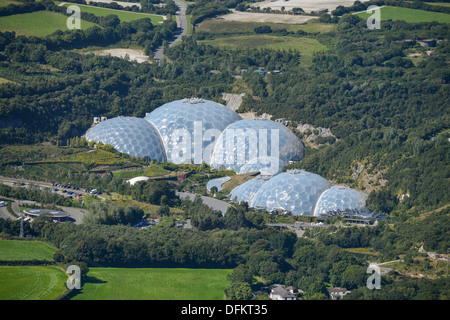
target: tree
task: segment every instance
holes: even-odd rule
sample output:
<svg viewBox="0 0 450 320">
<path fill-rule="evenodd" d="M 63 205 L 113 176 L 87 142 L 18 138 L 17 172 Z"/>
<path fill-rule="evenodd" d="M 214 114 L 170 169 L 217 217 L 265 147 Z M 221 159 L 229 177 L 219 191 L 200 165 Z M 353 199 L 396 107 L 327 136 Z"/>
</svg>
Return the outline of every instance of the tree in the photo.
<svg viewBox="0 0 450 320">
<path fill-rule="evenodd" d="M 254 27 L 254 32 L 258 34 L 272 33 L 272 30 L 270 26 L 264 25 L 263 26 L 259 26 L 255 28 Z"/>
<path fill-rule="evenodd" d="M 246 282 L 232 282 L 230 286 L 225 290 L 225 294 L 227 298 L 227 300 L 248 300 L 252 297 L 252 293 L 251 286 Z"/>
<path fill-rule="evenodd" d="M 233 269 L 232 273 L 227 276 L 228 280 L 232 282 L 237 282 L 248 283 L 252 286 L 254 284 L 255 280 L 253 273 L 252 273 L 250 268 L 244 264 L 241 264 L 237 266 L 237 267 Z"/>
</svg>

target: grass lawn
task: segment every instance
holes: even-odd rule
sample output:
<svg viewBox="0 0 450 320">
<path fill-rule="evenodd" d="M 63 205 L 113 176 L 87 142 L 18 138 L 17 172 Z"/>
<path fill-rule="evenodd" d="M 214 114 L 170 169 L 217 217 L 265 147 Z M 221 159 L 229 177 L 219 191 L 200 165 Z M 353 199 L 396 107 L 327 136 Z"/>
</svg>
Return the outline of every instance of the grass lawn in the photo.
<svg viewBox="0 0 450 320">
<path fill-rule="evenodd" d="M 328 48 L 314 39 L 303 37 L 276 36 L 270 35 L 258 35 L 235 36 L 201 41 L 199 42 L 216 46 L 234 49 L 247 48 L 253 48 L 262 49 L 262 48 L 278 50 L 292 50 L 299 51 L 304 56 L 311 57 L 314 52 L 324 51 Z"/>
<path fill-rule="evenodd" d="M 0 31 L 15 31 L 17 35 L 36 36 L 46 36 L 58 30 L 64 31 L 68 30 L 66 22 L 68 17 L 60 13 L 45 11 L 38 11 L 36 12 L 19 14 L 8 16 L 0 17 Z M 85 21 L 81 21 L 81 29 L 86 29 L 95 25 L 95 24 Z"/>
<path fill-rule="evenodd" d="M 224 300 L 224 291 L 229 284 L 226 276 L 233 271 L 229 269 L 196 269 L 174 268 L 90 268 L 87 275 L 90 280 L 82 284 L 81 292 L 74 297 L 73 300 L 136 300 L 140 299 L 151 300 Z"/>
<path fill-rule="evenodd" d="M 53 261 L 53 256 L 57 249 L 43 242 L 37 241 L 4 240 L 0 240 L 0 260 L 8 261 L 15 260 L 20 260 L 24 261 L 31 260 L 44 260 Z"/>
<path fill-rule="evenodd" d="M 450 14 L 420 10 L 399 7 L 385 6 L 380 9 L 381 20 L 403 20 L 410 23 L 429 22 L 436 21 L 440 23 L 450 23 Z M 372 15 L 364 12 L 358 14 L 362 19 L 366 19 Z"/>
<path fill-rule="evenodd" d="M 80 7 L 82 12 L 86 12 L 91 13 L 97 16 L 105 16 L 113 14 L 117 15 L 122 22 L 129 22 L 135 20 L 146 18 L 150 18 L 154 25 L 158 24 L 163 21 L 163 17 L 159 15 L 140 13 L 131 12 L 122 10 L 118 10 L 106 8 L 90 6 L 83 5 L 70 3 L 66 3 L 64 6 L 76 5 Z"/>
<path fill-rule="evenodd" d="M 0 300 L 53 300 L 66 290 L 65 283 L 68 278 L 64 271 L 56 267 L 44 266 L 0 266 Z"/>
</svg>

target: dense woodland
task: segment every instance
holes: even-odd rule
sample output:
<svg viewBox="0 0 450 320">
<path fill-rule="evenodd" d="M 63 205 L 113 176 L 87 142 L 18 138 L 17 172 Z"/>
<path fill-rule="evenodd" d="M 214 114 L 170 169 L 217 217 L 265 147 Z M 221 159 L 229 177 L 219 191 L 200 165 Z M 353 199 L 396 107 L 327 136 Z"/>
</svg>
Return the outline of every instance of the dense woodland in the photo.
<svg viewBox="0 0 450 320">
<path fill-rule="evenodd" d="M 232 92 L 238 75 L 242 75 L 240 85 L 248 90 L 240 111 L 267 112 L 275 118 L 287 118 L 294 126 L 306 123 L 331 129 L 336 138 L 320 148 L 308 148 L 304 161 L 288 166 L 314 172 L 332 181 L 363 189 L 363 183 L 351 175 L 360 164 L 364 164 L 369 176 L 382 172 L 384 182 L 374 181 L 375 187 L 368 200 L 369 208 L 390 213 L 394 224 L 382 223 L 372 228 L 346 228 L 329 231 L 310 238 L 297 238 L 293 232 L 266 227 L 263 214 L 252 211 L 243 203 L 224 215 L 213 211 L 199 201 L 182 202 L 175 196 L 173 184 L 166 182 L 146 182 L 129 189 L 123 180 L 110 174 L 89 173 L 89 165 L 79 165 L 76 172 L 61 171 L 42 179 L 70 180 L 74 183 L 130 195 L 134 200 L 161 206 L 161 215 L 169 215 L 168 206 L 180 208 L 191 220 L 194 230 L 175 228 L 173 223 L 141 230 L 128 226 L 140 220 L 144 213 L 136 207 L 117 207 L 107 204 L 91 204 L 86 222 L 80 225 L 46 223 L 43 219 L 25 227 L 27 233 L 51 243 L 60 249 L 55 258 L 61 263 L 76 262 L 105 266 L 181 266 L 234 268 L 226 294 L 229 299 L 249 299 L 261 284 L 254 281 L 256 275 L 269 283 L 292 285 L 304 290 L 306 299 L 327 299 L 326 286 L 341 286 L 353 290 L 348 299 L 449 299 L 448 278 L 399 280 L 396 274 L 383 277 L 384 290 L 376 293 L 365 288 L 367 262 L 343 249 L 372 248 L 378 252 L 380 261 L 401 257 L 423 258 L 416 248 L 421 245 L 427 250 L 445 253 L 448 247 L 448 209 L 429 213 L 448 204 L 449 174 L 448 111 L 450 71 L 448 63 L 450 46 L 448 41 L 436 41 L 432 50 L 437 54 L 413 62 L 406 54 L 426 51 L 414 40 L 421 39 L 449 40 L 449 24 L 431 23 L 384 22 L 380 30 L 368 30 L 362 20 L 343 11 L 331 32 L 320 34 L 300 34 L 315 39 L 327 46 L 327 51 L 316 53 L 309 59 L 294 51 L 220 49 L 198 43 L 197 33 L 165 52 L 166 58 L 158 64 L 141 64 L 117 58 L 78 53 L 81 48 L 112 45 L 139 46 L 148 53 L 173 38 L 177 28 L 173 21 L 154 26 L 149 19 L 121 23 L 115 15 L 102 18 L 86 15 L 82 18 L 100 25 L 83 31 L 59 31 L 44 38 L 17 36 L 12 32 L 0 32 L 0 76 L 11 81 L 0 85 L 0 139 L 3 149 L 2 174 L 22 166 L 29 155 L 11 161 L 7 146 L 49 143 L 59 152 L 70 154 L 70 148 L 58 148 L 84 133 L 90 126 L 94 116 L 142 116 L 168 101 L 193 96 L 221 101 L 221 92 Z M 244 1 L 218 1 L 196 1 L 189 8 L 194 24 L 235 7 Z M 11 188 L 0 184 L 0 195 L 12 198 L 67 205 L 66 199 L 33 189 Z M 45 2 L 18 8 L 0 9 L 0 15 L 14 14 L 15 10 L 59 10 L 54 4 Z M 5 238 L 18 236 L 19 222 L 0 219 L 0 235 Z M 261 67 L 283 72 L 262 77 L 253 71 Z M 35 154 L 34 159 L 46 160 L 46 155 Z M 348 11 L 356 11 L 357 4 Z"/>
</svg>

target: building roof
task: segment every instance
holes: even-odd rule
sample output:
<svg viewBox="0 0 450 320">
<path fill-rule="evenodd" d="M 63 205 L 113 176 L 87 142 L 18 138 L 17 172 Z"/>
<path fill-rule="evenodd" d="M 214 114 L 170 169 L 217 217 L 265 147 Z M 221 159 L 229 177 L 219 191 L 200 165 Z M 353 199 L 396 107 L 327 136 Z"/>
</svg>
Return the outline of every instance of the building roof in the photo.
<svg viewBox="0 0 450 320">
<path fill-rule="evenodd" d="M 336 292 L 345 292 L 349 291 L 345 288 L 336 287 L 334 288 L 327 288 L 327 290 L 329 293 Z"/>
<path fill-rule="evenodd" d="M 271 294 L 274 295 L 274 294 L 277 295 L 281 296 L 283 298 L 296 298 L 295 295 L 292 294 L 282 286 L 280 285 L 278 286 L 277 286 L 271 290 Z"/>
</svg>

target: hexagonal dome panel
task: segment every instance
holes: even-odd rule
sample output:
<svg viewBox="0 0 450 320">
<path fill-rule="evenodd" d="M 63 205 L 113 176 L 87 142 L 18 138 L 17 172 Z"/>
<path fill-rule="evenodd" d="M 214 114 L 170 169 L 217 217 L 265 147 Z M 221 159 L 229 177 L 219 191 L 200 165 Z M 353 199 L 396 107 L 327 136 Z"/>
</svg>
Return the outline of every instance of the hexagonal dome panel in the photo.
<svg viewBox="0 0 450 320">
<path fill-rule="evenodd" d="M 330 187 L 329 181 L 318 175 L 302 170 L 289 170 L 273 177 L 262 186 L 255 196 L 253 203 L 253 207 L 264 207 L 270 210 L 278 209 L 290 211 L 294 215 L 313 215 L 316 203 L 319 197 L 324 191 Z"/>
<path fill-rule="evenodd" d="M 235 202 L 239 203 L 244 201 L 248 203 L 249 207 L 253 207 L 253 201 L 256 194 L 265 182 L 269 180 L 271 176 L 260 175 L 247 181 L 240 185 L 234 188 L 230 193 L 230 199 Z"/>
<path fill-rule="evenodd" d="M 275 175 L 280 172 L 285 165 L 290 161 L 300 161 L 304 156 L 305 147 L 302 141 L 289 129 L 283 125 L 274 121 L 262 118 L 255 118 L 251 119 L 244 119 L 233 123 L 226 128 L 219 137 L 214 149 L 211 161 L 211 167 L 218 169 L 226 169 L 235 171 L 237 173 L 246 173 L 254 171 L 260 171 L 265 174 Z"/>
<path fill-rule="evenodd" d="M 166 150 L 168 161 L 178 164 L 183 163 L 191 163 L 200 164 L 203 162 L 209 164 L 213 148 L 221 132 L 230 124 L 241 119 L 239 115 L 230 109 L 221 104 L 212 101 L 195 98 L 187 99 L 178 100 L 165 104 L 148 114 L 145 119 L 153 124 L 159 131 L 163 140 Z"/>
<path fill-rule="evenodd" d="M 91 141 L 100 142 L 111 145 L 120 152 L 135 156 L 143 157 L 148 156 L 152 160 L 163 162 L 167 160 L 166 156 L 164 146 L 158 131 L 151 123 L 141 118 L 131 117 L 116 117 L 99 123 L 87 131 L 86 136 L 86 140 Z"/>
<path fill-rule="evenodd" d="M 317 216 L 321 214 L 324 214 L 330 211 L 343 210 L 354 210 L 352 209 L 360 210 L 364 209 L 366 201 L 367 196 L 363 193 L 351 188 L 344 186 L 340 186 L 336 185 L 324 191 L 319 198 L 313 215 Z"/>
</svg>

